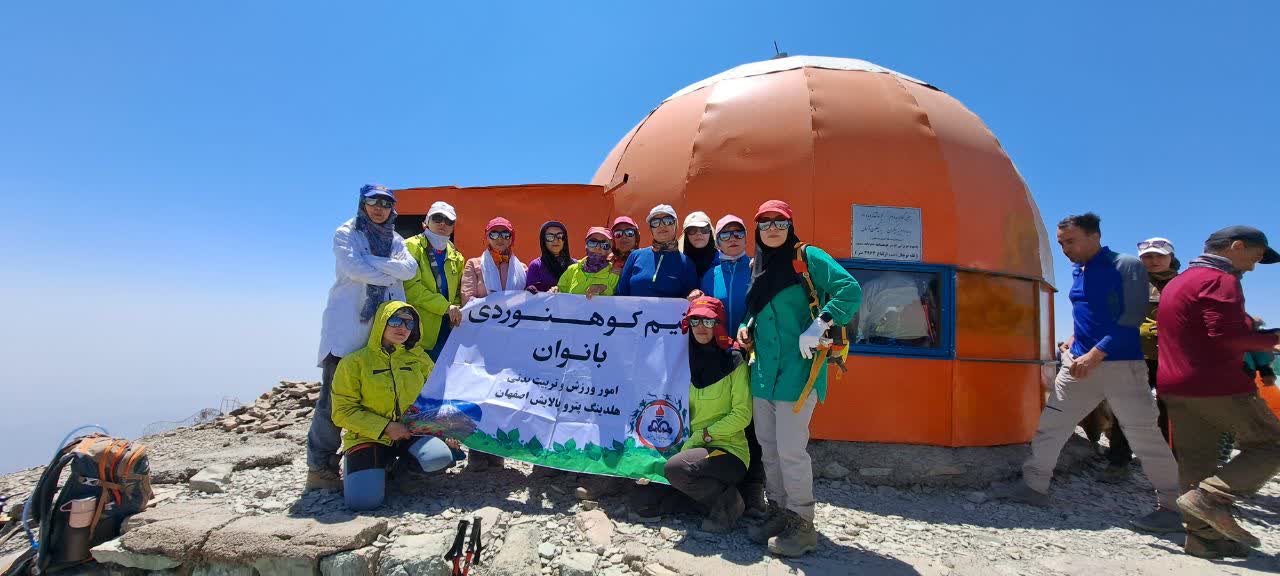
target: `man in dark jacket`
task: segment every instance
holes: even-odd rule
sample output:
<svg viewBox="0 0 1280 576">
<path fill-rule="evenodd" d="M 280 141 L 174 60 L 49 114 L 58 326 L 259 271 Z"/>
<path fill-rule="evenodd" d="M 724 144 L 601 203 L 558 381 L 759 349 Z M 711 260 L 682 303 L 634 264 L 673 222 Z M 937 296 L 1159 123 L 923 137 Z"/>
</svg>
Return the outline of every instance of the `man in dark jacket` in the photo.
<svg viewBox="0 0 1280 576">
<path fill-rule="evenodd" d="M 1239 525 L 1232 515 L 1233 502 L 1256 491 L 1280 470 L 1280 422 L 1260 397 L 1251 378 L 1240 369 L 1242 356 L 1247 352 L 1268 350 L 1280 345 L 1280 334 L 1256 331 L 1246 312 L 1239 276 L 1258 265 L 1280 262 L 1280 254 L 1269 247 L 1264 233 L 1251 227 L 1234 226 L 1216 232 L 1205 242 L 1205 253 L 1191 262 L 1188 270 L 1170 282 L 1162 294 L 1157 320 L 1160 330 L 1158 390 L 1167 405 L 1179 462 L 1180 479 L 1186 492 L 1176 502 L 1184 514 L 1187 533 L 1186 552 L 1203 557 L 1243 556 L 1260 540 Z M 1218 471 L 1218 440 L 1224 432 L 1235 432 L 1241 452 Z"/>
</svg>

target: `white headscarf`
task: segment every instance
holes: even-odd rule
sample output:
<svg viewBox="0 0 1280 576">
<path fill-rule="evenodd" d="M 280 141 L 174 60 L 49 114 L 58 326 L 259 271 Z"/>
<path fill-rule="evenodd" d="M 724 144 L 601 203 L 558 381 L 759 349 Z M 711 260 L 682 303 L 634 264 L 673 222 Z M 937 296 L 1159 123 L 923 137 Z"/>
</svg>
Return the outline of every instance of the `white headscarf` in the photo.
<svg viewBox="0 0 1280 576">
<path fill-rule="evenodd" d="M 490 293 L 509 291 L 523 291 L 526 287 L 526 273 L 525 266 L 521 263 L 513 252 L 509 257 L 508 264 L 507 285 L 503 286 L 501 282 L 501 275 L 489 249 L 486 249 L 482 257 L 482 272 L 485 288 Z"/>
</svg>

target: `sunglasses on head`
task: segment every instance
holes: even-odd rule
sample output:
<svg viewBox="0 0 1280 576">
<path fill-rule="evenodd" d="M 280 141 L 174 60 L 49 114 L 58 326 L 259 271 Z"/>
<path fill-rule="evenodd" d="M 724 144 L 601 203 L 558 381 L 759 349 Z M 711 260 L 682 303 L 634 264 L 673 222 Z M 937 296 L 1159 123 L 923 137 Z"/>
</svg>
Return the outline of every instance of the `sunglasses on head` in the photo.
<svg viewBox="0 0 1280 576">
<path fill-rule="evenodd" d="M 565 233 L 545 233 L 544 236 L 545 241 L 550 242 L 564 240 L 566 236 Z"/>
<path fill-rule="evenodd" d="M 718 324 L 718 320 L 713 318 L 690 318 L 689 323 L 691 327 L 699 327 L 714 328 Z"/>
<path fill-rule="evenodd" d="M 1171 245 L 1168 241 L 1160 240 L 1154 241 L 1143 241 L 1138 244 L 1138 248 L 1140 251 L 1152 248 L 1171 249 Z"/>
<path fill-rule="evenodd" d="M 408 318 L 404 318 L 399 316 L 393 316 L 387 321 L 386 326 L 389 328 L 399 328 L 403 327 L 409 330 L 413 330 L 416 326 L 416 320 Z"/>
<path fill-rule="evenodd" d="M 369 197 L 363 199 L 363 203 L 368 206 L 375 206 L 385 208 L 391 208 L 395 206 L 395 201 L 379 197 Z"/>
<path fill-rule="evenodd" d="M 488 233 L 489 240 L 498 240 L 500 239 L 507 240 L 511 239 L 512 235 L 510 231 L 492 231 Z"/>
<path fill-rule="evenodd" d="M 717 234 L 717 238 L 722 242 L 732 239 L 746 239 L 746 230 L 726 230 L 728 231 L 723 231 Z"/>
<path fill-rule="evenodd" d="M 619 239 L 624 237 L 633 238 L 637 236 L 637 230 L 633 228 L 626 228 L 626 229 L 614 231 L 613 234 L 614 237 Z"/>
<path fill-rule="evenodd" d="M 433 214 L 430 218 L 431 223 L 444 224 L 448 226 L 453 226 L 456 222 L 440 214 Z"/>
<path fill-rule="evenodd" d="M 662 226 L 668 226 L 676 224 L 676 218 L 669 216 L 665 216 L 661 217 L 656 217 L 648 221 L 651 228 L 656 228 Z"/>
<path fill-rule="evenodd" d="M 586 242 L 586 247 L 595 249 L 597 248 L 607 250 L 611 248 L 611 243 L 607 240 L 596 240 L 588 239 Z"/>
<path fill-rule="evenodd" d="M 711 227 L 692 227 L 686 228 L 686 234 L 698 234 L 709 235 L 712 231 Z"/>
<path fill-rule="evenodd" d="M 777 219 L 773 220 L 760 220 L 756 222 L 759 231 L 766 231 L 770 229 L 786 230 L 790 229 L 792 225 L 792 221 L 788 219 Z"/>
</svg>

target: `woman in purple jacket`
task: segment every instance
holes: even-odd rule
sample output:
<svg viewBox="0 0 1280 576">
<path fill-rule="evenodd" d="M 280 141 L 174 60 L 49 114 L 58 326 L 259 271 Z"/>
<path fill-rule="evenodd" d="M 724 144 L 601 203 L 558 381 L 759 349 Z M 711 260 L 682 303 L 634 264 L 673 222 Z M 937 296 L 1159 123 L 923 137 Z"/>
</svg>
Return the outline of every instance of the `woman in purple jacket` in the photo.
<svg viewBox="0 0 1280 576">
<path fill-rule="evenodd" d="M 566 241 L 567 229 L 563 223 L 556 221 L 548 221 L 542 225 L 539 235 L 541 256 L 530 263 L 527 272 L 526 289 L 532 292 L 546 292 L 557 285 L 560 277 L 569 266 L 574 262 L 569 252 L 568 245 Z"/>
</svg>

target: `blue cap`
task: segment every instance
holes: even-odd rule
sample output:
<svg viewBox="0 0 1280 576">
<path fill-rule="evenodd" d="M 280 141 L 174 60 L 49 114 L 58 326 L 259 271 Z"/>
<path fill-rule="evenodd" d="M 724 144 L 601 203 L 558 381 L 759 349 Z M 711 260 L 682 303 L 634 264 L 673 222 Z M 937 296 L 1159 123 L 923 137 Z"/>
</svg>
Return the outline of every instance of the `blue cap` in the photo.
<svg viewBox="0 0 1280 576">
<path fill-rule="evenodd" d="M 383 197 L 395 202 L 396 199 L 392 192 L 384 186 L 373 184 L 365 184 L 360 191 L 362 197 L 365 198 Z"/>
</svg>

